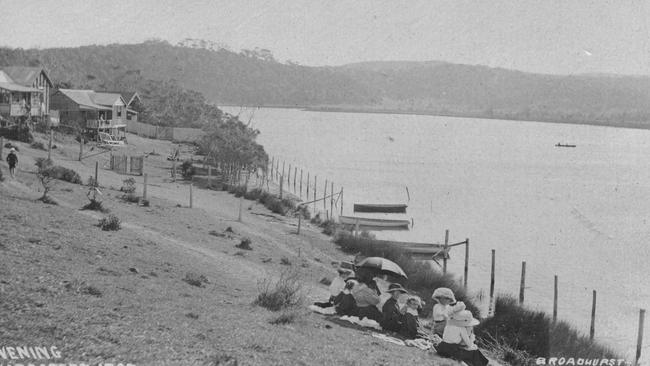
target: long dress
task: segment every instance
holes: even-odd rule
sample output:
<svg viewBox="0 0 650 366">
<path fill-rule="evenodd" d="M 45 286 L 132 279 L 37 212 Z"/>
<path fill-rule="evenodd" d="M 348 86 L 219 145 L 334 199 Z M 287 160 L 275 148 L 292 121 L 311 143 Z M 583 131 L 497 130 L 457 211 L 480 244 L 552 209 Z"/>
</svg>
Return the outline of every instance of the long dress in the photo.
<svg viewBox="0 0 650 366">
<path fill-rule="evenodd" d="M 397 300 L 391 297 L 384 304 L 382 308 L 382 319 L 380 323 L 383 329 L 388 331 L 399 332 L 401 328 L 404 321 L 404 314 L 401 313 Z"/>
</svg>

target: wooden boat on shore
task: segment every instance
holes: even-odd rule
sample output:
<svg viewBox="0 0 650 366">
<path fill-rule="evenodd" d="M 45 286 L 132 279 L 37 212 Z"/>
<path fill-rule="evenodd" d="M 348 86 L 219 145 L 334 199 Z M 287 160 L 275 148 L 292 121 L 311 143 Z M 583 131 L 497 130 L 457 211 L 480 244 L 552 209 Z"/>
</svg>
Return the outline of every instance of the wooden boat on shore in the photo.
<svg viewBox="0 0 650 366">
<path fill-rule="evenodd" d="M 574 148 L 577 146 L 574 144 L 566 144 L 558 143 L 554 146 L 559 147 L 563 147 Z"/>
<path fill-rule="evenodd" d="M 406 219 L 398 219 L 376 218 L 361 217 L 349 216 L 339 216 L 339 222 L 344 225 L 349 225 L 356 226 L 357 224 L 361 227 L 366 228 L 371 228 L 377 230 L 408 230 L 411 223 L 411 221 Z"/>
<path fill-rule="evenodd" d="M 407 204 L 359 204 L 355 203 L 353 207 L 354 212 L 369 213 L 406 213 Z"/>
</svg>

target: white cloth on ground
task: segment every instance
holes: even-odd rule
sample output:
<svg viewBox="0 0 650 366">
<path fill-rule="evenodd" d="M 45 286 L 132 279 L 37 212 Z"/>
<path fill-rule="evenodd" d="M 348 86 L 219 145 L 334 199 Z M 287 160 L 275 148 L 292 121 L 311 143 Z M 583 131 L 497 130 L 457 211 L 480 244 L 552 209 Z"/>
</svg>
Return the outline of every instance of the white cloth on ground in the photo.
<svg viewBox="0 0 650 366">
<path fill-rule="evenodd" d="M 308 307 L 311 311 L 325 315 L 332 315 L 336 314 L 336 311 L 334 306 L 323 308 L 312 304 L 308 306 Z"/>
</svg>

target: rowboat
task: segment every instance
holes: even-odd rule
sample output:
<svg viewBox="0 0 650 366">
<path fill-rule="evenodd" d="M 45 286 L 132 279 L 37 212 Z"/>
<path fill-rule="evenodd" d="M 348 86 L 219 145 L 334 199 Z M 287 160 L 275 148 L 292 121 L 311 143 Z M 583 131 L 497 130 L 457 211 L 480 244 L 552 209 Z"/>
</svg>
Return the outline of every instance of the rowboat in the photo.
<svg viewBox="0 0 650 366">
<path fill-rule="evenodd" d="M 368 228 L 372 228 L 378 230 L 408 230 L 411 223 L 411 220 L 401 219 L 370 218 L 367 217 L 339 216 L 339 222 L 344 225 L 351 225 L 356 226 L 357 224 L 361 227 Z"/>
<path fill-rule="evenodd" d="M 559 147 L 567 147 L 574 148 L 577 146 L 574 144 L 564 144 L 558 143 L 554 146 Z"/>
<path fill-rule="evenodd" d="M 354 212 L 371 213 L 406 213 L 407 204 L 358 204 L 354 203 Z"/>
</svg>

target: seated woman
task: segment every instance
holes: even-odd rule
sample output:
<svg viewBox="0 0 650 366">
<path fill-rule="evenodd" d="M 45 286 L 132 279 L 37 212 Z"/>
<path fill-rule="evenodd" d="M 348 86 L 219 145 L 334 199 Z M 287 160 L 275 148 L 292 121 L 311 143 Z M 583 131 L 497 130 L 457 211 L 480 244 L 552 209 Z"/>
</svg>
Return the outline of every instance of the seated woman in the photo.
<svg viewBox="0 0 650 366">
<path fill-rule="evenodd" d="M 373 278 L 373 272 L 365 268 L 358 268 L 356 272 L 358 283 L 351 289 L 351 293 L 357 305 L 357 315 L 361 320 L 365 317 L 378 322 L 382 320 L 382 315 L 377 306 L 380 302 L 380 292 L 376 283 Z"/>
<path fill-rule="evenodd" d="M 421 300 L 418 296 L 413 295 L 408 297 L 405 307 L 404 322 L 400 331 L 400 334 L 406 338 L 411 339 L 421 338 L 428 339 L 429 337 L 426 332 L 421 326 L 419 320 L 419 312 L 422 308 L 423 304 Z"/>
<path fill-rule="evenodd" d="M 476 345 L 473 327 L 479 324 L 478 320 L 474 318 L 471 312 L 467 310 L 462 310 L 452 314 L 448 320 L 443 335 L 442 342 L 437 346 L 437 351 L 440 356 L 452 358 L 465 362 L 469 366 L 486 366 L 489 361 L 480 351 Z"/>
<path fill-rule="evenodd" d="M 465 309 L 465 305 L 462 301 L 457 303 L 453 292 L 448 288 L 440 287 L 433 292 L 432 299 L 437 302 L 434 306 L 432 311 L 433 323 L 433 329 L 434 333 L 441 337 L 442 337 L 448 319 L 451 314 Z"/>
<path fill-rule="evenodd" d="M 338 275 L 331 281 L 329 288 L 330 298 L 325 302 L 315 302 L 314 305 L 324 308 L 334 306 L 334 301 L 337 297 L 345 288 L 346 284 L 346 280 L 354 276 L 353 272 L 351 270 L 342 268 L 337 268 Z"/>
<path fill-rule="evenodd" d="M 391 294 L 391 297 L 384 304 L 382 308 L 382 319 L 380 322 L 381 327 L 385 330 L 390 331 L 399 332 L 404 322 L 404 315 L 398 303 L 399 296 L 408 292 L 399 284 L 391 284 L 388 288 L 387 292 Z"/>
</svg>

